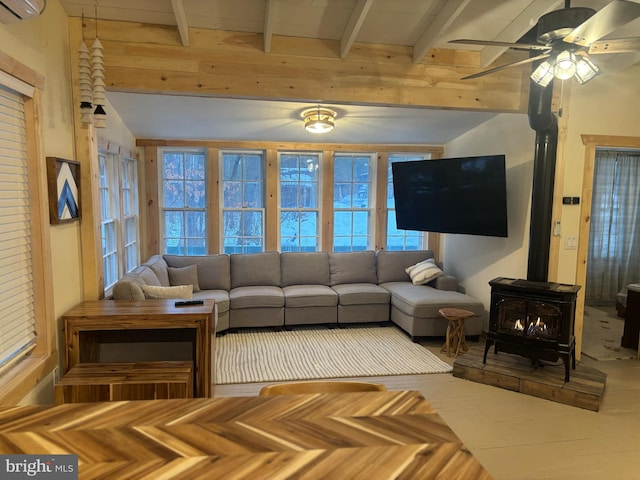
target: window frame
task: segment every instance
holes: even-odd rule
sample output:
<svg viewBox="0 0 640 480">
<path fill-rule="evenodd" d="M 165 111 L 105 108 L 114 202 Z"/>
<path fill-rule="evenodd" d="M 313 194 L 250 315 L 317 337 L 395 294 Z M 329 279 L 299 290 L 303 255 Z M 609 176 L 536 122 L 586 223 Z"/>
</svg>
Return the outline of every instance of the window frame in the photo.
<svg viewBox="0 0 640 480">
<path fill-rule="evenodd" d="M 47 183 L 46 173 L 41 166 L 45 164 L 41 141 L 42 131 L 41 117 L 39 113 L 42 109 L 42 92 L 44 88 L 44 77 L 9 56 L 4 64 L 12 66 L 12 71 L 7 71 L 0 67 L 0 83 L 9 88 L 23 94 L 26 138 L 25 138 L 30 197 L 32 270 L 33 274 L 33 298 L 35 318 L 36 343 L 29 355 L 20 358 L 5 367 L 0 374 L 0 404 L 17 404 L 47 375 L 58 365 L 58 357 L 56 351 L 54 330 L 53 279 L 51 263 L 51 250 L 49 230 Z"/>
<path fill-rule="evenodd" d="M 354 235 L 354 218 L 355 212 L 368 212 L 366 242 L 364 250 L 368 250 L 372 249 L 375 242 L 375 232 L 376 190 L 377 180 L 376 176 L 377 170 L 377 159 L 375 154 L 371 152 L 337 152 L 334 156 L 334 167 L 333 171 L 334 195 L 332 202 L 334 228 L 331 245 L 332 251 L 336 252 L 336 240 L 335 225 L 336 213 L 341 212 L 351 212 L 351 233 L 349 236 L 341 235 L 340 238 L 350 238 L 349 251 L 359 251 L 353 249 L 354 241 L 354 237 L 362 237 L 362 235 Z M 342 157 L 350 157 L 351 161 L 351 181 L 347 183 L 351 184 L 351 207 L 337 208 L 335 206 L 336 165 L 337 159 Z M 368 181 L 367 207 L 354 207 L 353 203 L 354 185 L 366 183 L 364 182 L 355 182 L 355 161 L 356 157 L 368 157 L 369 180 Z"/>
<path fill-rule="evenodd" d="M 102 248 L 104 287 L 105 296 L 110 296 L 115 283 L 126 274 L 140 265 L 140 233 L 139 229 L 140 221 L 139 189 L 137 178 L 137 160 L 128 156 L 111 152 L 105 149 L 98 148 L 98 167 L 99 179 L 98 184 L 100 204 L 100 217 Z M 126 228 L 127 220 L 132 220 L 134 224 L 134 241 L 127 241 Z M 131 212 L 125 215 L 125 191 L 130 191 L 131 203 Z M 127 256 L 128 248 L 134 245 L 133 264 L 129 263 Z M 130 188 L 124 189 L 124 169 L 128 170 Z M 104 159 L 106 178 L 106 185 L 102 185 L 102 159 Z M 107 242 L 106 227 L 111 227 L 111 242 Z M 105 248 L 108 243 L 113 246 L 110 251 L 106 253 Z M 107 255 L 112 257 L 111 265 L 107 265 Z M 104 199 L 107 199 L 108 213 L 105 209 Z"/>
<path fill-rule="evenodd" d="M 282 212 L 295 212 L 299 213 L 308 212 L 316 212 L 317 217 L 316 224 L 316 243 L 314 251 L 322 251 L 322 237 L 323 199 L 324 153 L 320 151 L 292 150 L 286 150 L 284 149 L 277 152 L 277 168 L 278 176 L 277 185 L 278 209 L 277 213 L 278 223 L 278 230 L 277 240 L 278 250 L 282 252 Z M 283 208 L 281 202 L 282 183 L 281 166 L 281 159 L 283 155 L 298 155 L 298 166 L 303 156 L 317 156 L 317 170 L 316 189 L 318 193 L 315 208 L 302 207 L 292 208 Z M 297 250 L 286 250 L 296 252 L 307 251 L 299 249 L 302 248 L 299 241 Z M 297 183 L 299 187 L 301 182 L 299 177 Z M 299 188 L 297 193 L 300 194 Z M 299 166 L 298 171 L 301 171 Z"/>
<path fill-rule="evenodd" d="M 159 229 L 159 249 L 162 254 L 172 254 L 185 256 L 189 255 L 188 238 L 202 239 L 204 243 L 202 255 L 206 255 L 209 251 L 209 234 L 208 230 L 209 202 L 208 181 L 209 171 L 208 164 L 209 160 L 207 150 L 202 148 L 192 148 L 168 147 L 160 150 L 157 163 L 158 169 L 158 187 Z M 197 181 L 202 181 L 205 186 L 205 192 L 204 207 L 200 208 L 190 207 L 165 207 L 164 202 L 164 157 L 165 153 L 198 154 L 204 156 L 204 178 Z M 183 213 L 184 227 L 183 237 L 168 237 L 182 239 L 184 243 L 184 249 L 183 254 L 167 252 L 165 248 L 166 244 L 165 229 L 165 211 L 177 211 Z M 186 216 L 188 212 L 204 212 L 204 216 L 205 220 L 203 237 L 188 237 L 186 231 Z M 188 181 L 184 175 L 181 179 L 182 183 Z M 175 179 L 165 179 L 168 180 L 177 180 Z"/>
<path fill-rule="evenodd" d="M 416 237 L 416 235 L 408 235 L 407 232 L 417 232 L 415 231 L 406 231 L 401 235 L 389 235 L 389 229 L 390 213 L 395 211 L 395 198 L 393 208 L 389 208 L 389 197 L 390 189 L 393 188 L 392 179 L 391 166 L 394 161 L 413 161 L 430 160 L 435 157 L 430 153 L 417 153 L 395 152 L 390 152 L 388 156 L 387 173 L 387 180 L 385 196 L 386 225 L 384 226 L 386 234 L 385 233 L 386 243 L 385 248 L 389 250 L 398 250 L 389 248 L 390 243 L 389 241 L 390 237 L 402 239 L 402 251 L 406 251 L 407 239 L 412 236 Z M 429 232 L 419 232 L 417 248 L 412 250 L 420 250 L 426 248 Z"/>
<path fill-rule="evenodd" d="M 261 224 L 260 229 L 262 236 L 252 236 L 244 235 L 244 229 L 239 237 L 234 236 L 229 238 L 237 238 L 242 240 L 240 244 L 240 252 L 228 252 L 231 253 L 247 253 L 247 247 L 243 239 L 252 238 L 259 238 L 260 249 L 259 252 L 265 252 L 267 239 L 266 231 L 267 223 L 267 182 L 266 171 L 267 167 L 266 154 L 264 150 L 226 148 L 219 151 L 219 180 L 220 184 L 219 195 L 219 210 L 220 226 L 218 234 L 220 239 L 220 249 L 221 253 L 227 253 L 225 242 L 225 229 L 224 225 L 226 212 L 240 212 L 241 224 L 244 224 L 244 218 L 246 213 L 259 212 L 261 215 Z M 232 155 L 240 155 L 242 158 L 242 168 L 244 172 L 244 156 L 255 155 L 260 157 L 262 175 L 259 182 L 262 186 L 261 193 L 261 207 L 226 207 L 224 201 L 225 181 L 225 165 L 224 161 L 227 154 Z M 248 182 L 244 177 L 242 172 L 239 180 L 228 180 L 241 183 L 241 197 L 244 201 L 245 184 Z M 257 183 L 258 179 L 251 182 Z"/>
</svg>

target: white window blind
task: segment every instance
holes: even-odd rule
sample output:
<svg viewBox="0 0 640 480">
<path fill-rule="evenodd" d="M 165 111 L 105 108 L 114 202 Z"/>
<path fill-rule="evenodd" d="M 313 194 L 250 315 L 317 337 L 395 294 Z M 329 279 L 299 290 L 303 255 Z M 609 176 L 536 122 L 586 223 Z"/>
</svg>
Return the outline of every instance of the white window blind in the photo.
<svg viewBox="0 0 640 480">
<path fill-rule="evenodd" d="M 35 344 L 35 321 L 33 303 L 33 284 L 31 254 L 30 212 L 24 103 L 22 95 L 0 84 L 0 367 L 30 350 Z"/>
</svg>

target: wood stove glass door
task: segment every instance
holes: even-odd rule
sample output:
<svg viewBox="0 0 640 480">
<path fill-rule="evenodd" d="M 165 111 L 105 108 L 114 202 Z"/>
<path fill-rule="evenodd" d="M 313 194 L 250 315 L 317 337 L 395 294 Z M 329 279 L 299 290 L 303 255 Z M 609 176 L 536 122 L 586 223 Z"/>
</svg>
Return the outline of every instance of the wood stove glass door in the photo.
<svg viewBox="0 0 640 480">
<path fill-rule="evenodd" d="M 528 338 L 533 338 L 555 340 L 562 334 L 562 314 L 561 310 L 558 306 L 541 301 L 531 299 L 513 298 L 503 298 L 498 303 L 498 332 L 512 335 L 516 335 Z"/>
</svg>

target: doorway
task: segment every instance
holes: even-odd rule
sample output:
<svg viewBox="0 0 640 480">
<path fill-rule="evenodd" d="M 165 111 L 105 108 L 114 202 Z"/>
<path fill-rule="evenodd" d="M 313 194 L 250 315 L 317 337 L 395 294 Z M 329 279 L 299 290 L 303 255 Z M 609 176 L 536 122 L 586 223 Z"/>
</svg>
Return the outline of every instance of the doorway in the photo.
<svg viewBox="0 0 640 480">
<path fill-rule="evenodd" d="M 619 316 L 616 307 L 616 295 L 626 285 L 640 280 L 640 225 L 638 221 L 640 214 L 640 140 L 627 137 L 599 137 L 592 143 L 586 143 L 585 172 L 583 187 L 582 227 L 580 232 L 579 261 L 576 278 L 581 280 L 584 287 L 583 335 L 582 352 L 591 357 L 604 360 L 619 358 L 634 358 L 637 354 L 635 350 L 621 348 L 621 339 L 625 320 Z"/>
</svg>

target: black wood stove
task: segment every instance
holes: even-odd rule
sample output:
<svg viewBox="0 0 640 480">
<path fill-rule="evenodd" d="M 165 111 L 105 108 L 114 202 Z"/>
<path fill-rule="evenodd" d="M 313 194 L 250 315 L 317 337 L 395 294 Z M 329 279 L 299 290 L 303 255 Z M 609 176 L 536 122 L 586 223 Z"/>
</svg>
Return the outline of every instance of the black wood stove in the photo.
<svg viewBox="0 0 640 480">
<path fill-rule="evenodd" d="M 561 358 L 565 367 L 565 382 L 569 381 L 570 375 L 569 358 L 575 370 L 575 346 L 574 327 L 576 299 L 580 286 L 499 277 L 489 282 L 491 290 L 490 320 L 483 362 L 486 363 L 488 350 L 493 344 L 495 352 L 502 351 L 530 358 L 534 363 L 542 360 L 554 362 Z"/>
</svg>

